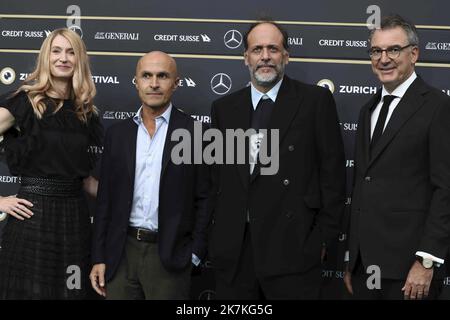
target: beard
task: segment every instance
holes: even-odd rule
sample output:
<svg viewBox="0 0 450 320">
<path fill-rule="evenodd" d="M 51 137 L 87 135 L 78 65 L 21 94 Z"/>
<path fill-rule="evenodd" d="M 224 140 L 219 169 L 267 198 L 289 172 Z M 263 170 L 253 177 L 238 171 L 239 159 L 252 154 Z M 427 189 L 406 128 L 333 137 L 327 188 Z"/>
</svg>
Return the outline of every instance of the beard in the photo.
<svg viewBox="0 0 450 320">
<path fill-rule="evenodd" d="M 284 65 L 285 64 L 281 63 L 277 65 L 273 64 L 264 64 L 258 65 L 254 70 L 253 68 L 249 66 L 250 71 L 252 75 L 256 82 L 256 84 L 262 87 L 270 87 L 277 83 L 281 78 L 284 72 Z M 272 71 L 267 73 L 259 73 L 258 70 L 262 67 L 268 67 L 272 68 Z"/>
</svg>

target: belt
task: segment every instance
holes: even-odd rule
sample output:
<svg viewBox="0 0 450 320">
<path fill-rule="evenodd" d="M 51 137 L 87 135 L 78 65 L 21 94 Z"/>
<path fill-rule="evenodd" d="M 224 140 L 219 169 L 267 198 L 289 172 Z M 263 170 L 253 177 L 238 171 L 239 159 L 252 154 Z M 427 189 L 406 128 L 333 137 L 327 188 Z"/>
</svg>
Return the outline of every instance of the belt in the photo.
<svg viewBox="0 0 450 320">
<path fill-rule="evenodd" d="M 158 232 L 147 229 L 133 227 L 129 226 L 131 227 L 128 227 L 128 234 L 137 240 L 140 241 L 148 242 L 153 243 L 157 243 L 158 241 Z"/>
<path fill-rule="evenodd" d="M 55 179 L 32 177 L 21 177 L 21 182 L 20 191 L 32 193 L 40 195 L 49 196 L 58 196 L 62 197 L 73 196 L 78 196 L 82 194 L 82 179 Z"/>
</svg>

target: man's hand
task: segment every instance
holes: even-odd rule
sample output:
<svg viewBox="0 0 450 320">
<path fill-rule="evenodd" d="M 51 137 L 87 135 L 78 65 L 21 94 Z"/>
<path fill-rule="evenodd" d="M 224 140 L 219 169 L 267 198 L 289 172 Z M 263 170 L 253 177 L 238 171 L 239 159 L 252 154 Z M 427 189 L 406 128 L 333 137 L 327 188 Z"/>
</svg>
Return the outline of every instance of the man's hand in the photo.
<svg viewBox="0 0 450 320">
<path fill-rule="evenodd" d="M 102 263 L 100 264 L 95 264 L 92 269 L 89 277 L 91 282 L 92 288 L 100 295 L 104 297 L 106 297 L 106 292 L 104 276 L 105 276 L 106 265 Z"/>
<path fill-rule="evenodd" d="M 90 196 L 94 198 L 98 197 L 97 196 L 98 184 L 98 180 L 95 178 L 91 176 L 88 177 L 83 179 L 83 188 L 86 193 Z"/>
<path fill-rule="evenodd" d="M 7 197 L 0 197 L 0 211 L 4 212 L 20 220 L 25 220 L 25 218 L 30 218 L 33 216 L 33 212 L 28 209 L 29 207 L 33 207 L 32 203 L 24 199 L 18 198 L 14 196 L 9 196 Z"/>
<path fill-rule="evenodd" d="M 404 299 L 422 299 L 427 297 L 429 293 L 430 286 L 433 276 L 433 268 L 427 269 L 422 266 L 420 262 L 415 261 L 409 272 L 404 286 L 401 291 L 404 291 Z"/>
<path fill-rule="evenodd" d="M 344 278 L 343 278 L 345 286 L 348 292 L 352 295 L 353 295 L 353 291 L 352 287 L 351 276 L 352 276 L 350 272 L 349 271 L 348 266 L 348 262 L 346 262 L 345 265 L 345 269 Z"/>
</svg>

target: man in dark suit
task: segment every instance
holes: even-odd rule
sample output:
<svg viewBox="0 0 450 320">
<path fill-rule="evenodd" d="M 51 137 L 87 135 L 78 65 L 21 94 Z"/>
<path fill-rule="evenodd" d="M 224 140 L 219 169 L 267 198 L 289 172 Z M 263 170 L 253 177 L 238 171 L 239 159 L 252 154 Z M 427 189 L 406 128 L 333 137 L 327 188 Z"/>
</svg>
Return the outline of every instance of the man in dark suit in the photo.
<svg viewBox="0 0 450 320">
<path fill-rule="evenodd" d="M 175 164 L 170 156 L 175 143 L 170 137 L 176 129 L 184 129 L 193 135 L 194 123 L 192 118 L 172 106 L 171 98 L 178 85 L 177 67 L 174 59 L 162 52 L 152 52 L 143 56 L 137 64 L 135 80 L 142 106 L 134 117 L 113 125 L 107 130 L 98 193 L 98 207 L 94 219 L 94 232 L 92 257 L 94 265 L 90 276 L 93 288 L 108 299 L 189 299 L 191 263 L 198 264 L 206 253 L 206 229 L 210 220 L 206 208 L 210 176 L 204 165 L 189 163 Z"/>
<path fill-rule="evenodd" d="M 415 26 L 397 15 L 384 18 L 379 29 L 371 31 L 369 52 L 373 71 L 383 85 L 382 89 L 361 109 L 356 140 L 355 167 L 349 238 L 349 264 L 345 279 L 346 287 L 357 299 L 410 299 L 435 298 L 438 294 L 443 271 L 442 265 L 450 243 L 450 151 L 450 99 L 440 91 L 429 86 L 415 73 L 415 64 L 419 55 L 418 38 Z"/>
<path fill-rule="evenodd" d="M 305 84 L 284 75 L 284 68 L 289 59 L 287 35 L 275 22 L 261 21 L 251 26 L 245 37 L 245 63 L 250 71 L 251 85 L 214 102 L 212 106 L 212 126 L 224 133 L 227 129 L 269 129 L 264 137 L 261 130 L 247 142 L 246 150 L 258 149 L 265 139 L 275 139 L 277 130 L 279 134 L 279 154 L 272 154 L 272 160 L 279 160 L 277 173 L 263 174 L 263 161 L 247 161 L 243 164 L 227 163 L 213 165 L 213 186 L 210 198 L 213 217 L 209 247 L 209 253 L 215 273 L 217 299 L 318 299 L 321 280 L 321 260 L 324 255 L 326 244 L 337 237 L 345 196 L 345 163 L 342 139 L 334 100 L 330 92 L 324 88 Z M 228 155 L 235 151 L 225 147 L 224 154 Z"/>
</svg>

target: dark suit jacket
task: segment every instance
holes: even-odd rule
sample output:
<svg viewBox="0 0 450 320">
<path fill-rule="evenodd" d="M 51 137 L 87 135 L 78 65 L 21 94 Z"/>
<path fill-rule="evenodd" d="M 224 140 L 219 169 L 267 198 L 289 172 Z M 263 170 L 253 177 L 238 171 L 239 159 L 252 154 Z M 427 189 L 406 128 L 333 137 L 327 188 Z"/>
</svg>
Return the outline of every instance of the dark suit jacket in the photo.
<svg viewBox="0 0 450 320">
<path fill-rule="evenodd" d="M 285 77 L 279 91 L 268 128 L 280 129 L 279 161 L 279 171 L 274 175 L 260 175 L 250 181 L 249 167 L 248 163 L 243 165 L 226 164 L 213 166 L 213 186 L 210 198 L 213 217 L 209 247 L 209 252 L 214 268 L 230 281 L 235 271 L 242 245 L 246 222 L 247 212 L 249 213 L 255 266 L 257 274 L 262 277 L 302 272 L 320 263 L 322 243 L 327 242 L 337 236 L 345 198 L 345 161 L 342 138 L 334 100 L 330 92 L 324 88 L 305 84 Z M 249 129 L 251 118 L 251 89 L 247 87 L 214 102 L 212 106 L 212 126 L 223 132 L 227 129 Z M 225 154 L 231 150 L 225 150 Z"/>
<path fill-rule="evenodd" d="M 158 242 L 160 259 L 165 268 L 170 271 L 182 270 L 191 263 L 191 256 L 194 252 L 199 258 L 204 259 L 206 252 L 206 228 L 210 221 L 207 209 L 207 201 L 209 186 L 209 175 L 208 168 L 203 165 L 186 164 L 176 165 L 172 162 L 170 156 L 173 146 L 179 143 L 170 141 L 171 134 L 175 128 L 186 128 L 193 136 L 194 122 L 192 118 L 173 107 L 171 113 L 163 154 L 159 195 L 158 226 L 159 237 Z M 106 280 L 111 279 L 118 266 L 124 251 L 133 197 L 135 174 L 137 126 L 131 118 L 111 126 L 106 133 L 101 172 L 98 191 L 97 210 L 94 219 L 94 231 L 92 257 L 94 263 L 106 263 Z"/>
<path fill-rule="evenodd" d="M 371 108 L 381 100 L 381 91 L 376 95 L 361 109 L 356 140 L 354 186 L 353 190 L 349 240 L 350 258 L 350 272 L 354 267 L 359 249 L 364 266 L 377 265 L 381 268 L 381 277 L 391 279 L 405 279 L 415 259 L 415 251 L 423 251 L 445 259 L 450 241 L 450 145 L 450 98 L 441 92 L 427 85 L 421 78 L 417 78 L 408 89 L 394 111 L 383 134 L 369 156 Z"/>
</svg>

